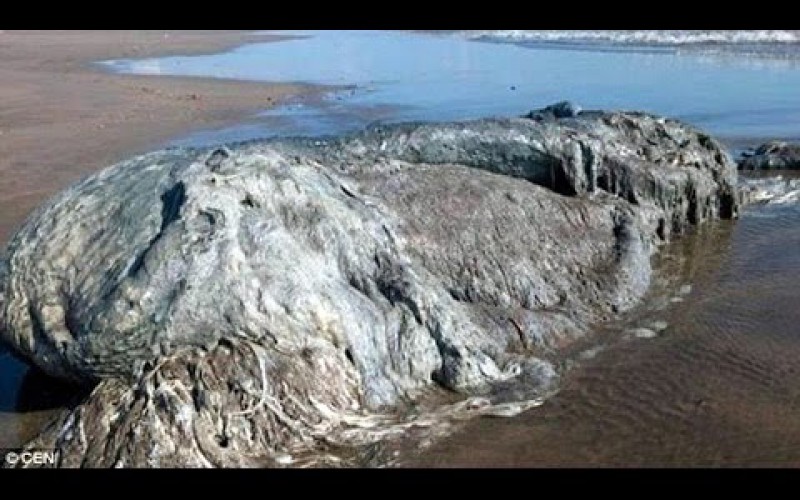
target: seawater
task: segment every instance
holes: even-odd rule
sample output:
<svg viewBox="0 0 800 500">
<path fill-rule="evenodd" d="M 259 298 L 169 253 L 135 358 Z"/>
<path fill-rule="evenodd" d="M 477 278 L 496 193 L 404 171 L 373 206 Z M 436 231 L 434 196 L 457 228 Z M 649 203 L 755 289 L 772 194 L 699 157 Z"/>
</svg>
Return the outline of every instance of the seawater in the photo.
<svg viewBox="0 0 800 500">
<path fill-rule="evenodd" d="M 261 114 L 258 118 L 240 126 L 201 133 L 177 140 L 174 144 L 201 144 L 278 135 L 319 135 L 357 129 L 375 121 L 444 120 L 477 118 L 491 115 L 512 116 L 562 100 L 572 100 L 585 108 L 643 110 L 684 120 L 730 140 L 800 136 L 800 57 L 733 56 L 702 52 L 681 52 L 668 47 L 622 44 L 587 45 L 579 39 L 570 44 L 549 45 L 496 35 L 473 40 L 474 33 L 435 35 L 397 32 L 349 31 L 318 31 L 314 32 L 282 32 L 299 38 L 280 42 L 247 45 L 223 54 L 200 56 L 103 62 L 112 70 L 125 73 L 204 76 L 262 81 L 303 82 L 327 85 L 355 85 L 356 89 L 336 93 L 315 105 L 296 103 Z M 785 53 L 797 45 L 779 44 Z M 600 50 L 612 46 L 620 50 Z"/>
<path fill-rule="evenodd" d="M 463 431 L 424 450 L 402 450 L 399 465 L 539 465 L 800 465 L 800 382 L 800 299 L 795 282 L 800 273 L 800 206 L 749 207 L 738 222 L 712 224 L 670 246 L 655 260 L 661 276 L 670 282 L 619 324 L 597 335 L 599 345 L 576 356 L 559 392 L 540 407 L 514 419 L 481 419 L 468 423 Z M 725 40 L 649 34 L 575 39 L 559 35 L 534 36 L 527 32 L 467 32 L 438 35 L 391 32 L 287 32 L 299 38 L 280 42 L 252 44 L 218 55 L 102 62 L 111 70 L 126 73 L 181 75 L 348 86 L 316 102 L 296 102 L 268 111 L 236 126 L 176 138 L 174 145 L 202 145 L 272 136 L 333 134 L 359 129 L 372 122 L 467 119 L 493 115 L 512 116 L 568 98 L 587 108 L 643 110 L 685 120 L 737 146 L 774 138 L 797 138 L 800 134 L 800 61 L 791 35 L 763 33 Z M 21 414 L 38 416 L 26 395 L 42 389 L 23 381 L 24 367 L 0 352 L 3 376 L 0 398 L 0 443 L 6 446 L 30 437 L 34 425 L 21 425 Z M 651 326 L 655 322 L 668 325 L 653 339 L 638 339 L 624 333 L 631 327 Z M 711 43 L 714 50 L 679 50 L 675 47 Z M 740 51 L 737 44 L 749 44 L 759 50 Z M 670 295 L 677 284 L 687 293 Z"/>
</svg>

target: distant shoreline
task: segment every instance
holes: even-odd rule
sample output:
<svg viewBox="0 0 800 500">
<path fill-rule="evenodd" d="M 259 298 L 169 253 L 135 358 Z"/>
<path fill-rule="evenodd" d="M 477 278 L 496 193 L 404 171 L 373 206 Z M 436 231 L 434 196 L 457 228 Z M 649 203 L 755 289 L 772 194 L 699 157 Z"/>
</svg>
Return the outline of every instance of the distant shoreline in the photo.
<svg viewBox="0 0 800 500">
<path fill-rule="evenodd" d="M 4 245 L 29 213 L 48 198 L 84 176 L 129 156 L 156 148 L 171 139 L 195 130 L 222 127 L 293 98 L 317 95 L 324 89 L 314 85 L 252 82 L 206 78 L 159 76 L 119 75 L 104 71 L 94 62 L 112 59 L 205 54 L 223 52 L 248 43 L 285 40 L 283 36 L 255 34 L 247 31 L 180 31 L 138 30 L 24 31 L 4 30 L 0 35 L 0 177 L 0 248 Z"/>
</svg>

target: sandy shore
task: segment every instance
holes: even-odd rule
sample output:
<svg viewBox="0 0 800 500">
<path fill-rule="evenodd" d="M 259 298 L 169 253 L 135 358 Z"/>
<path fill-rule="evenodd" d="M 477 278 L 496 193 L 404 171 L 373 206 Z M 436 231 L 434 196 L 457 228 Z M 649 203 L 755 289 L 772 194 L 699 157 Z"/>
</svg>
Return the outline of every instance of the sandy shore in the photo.
<svg viewBox="0 0 800 500">
<path fill-rule="evenodd" d="M 31 210 L 58 191 L 91 172 L 137 153 L 156 148 L 169 139 L 196 129 L 223 126 L 292 97 L 320 92 L 317 87 L 289 84 L 266 84 L 211 79 L 115 75 L 106 73 L 91 64 L 97 60 L 221 52 L 248 42 L 278 40 L 277 36 L 258 36 L 240 31 L 5 31 L 0 32 L 0 204 L 0 247 Z"/>
</svg>

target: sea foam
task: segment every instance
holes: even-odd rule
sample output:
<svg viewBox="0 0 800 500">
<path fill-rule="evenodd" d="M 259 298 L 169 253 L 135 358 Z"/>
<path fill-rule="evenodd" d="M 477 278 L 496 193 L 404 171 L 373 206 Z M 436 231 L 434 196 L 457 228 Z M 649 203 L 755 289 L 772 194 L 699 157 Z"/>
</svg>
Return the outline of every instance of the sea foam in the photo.
<svg viewBox="0 0 800 500">
<path fill-rule="evenodd" d="M 705 44 L 789 44 L 800 43 L 800 30 L 485 30 L 481 31 L 463 31 L 462 33 L 471 38 L 519 42 L 523 41 L 538 42 L 570 42 L 583 43 L 600 42 L 618 44 L 675 46 Z"/>
</svg>

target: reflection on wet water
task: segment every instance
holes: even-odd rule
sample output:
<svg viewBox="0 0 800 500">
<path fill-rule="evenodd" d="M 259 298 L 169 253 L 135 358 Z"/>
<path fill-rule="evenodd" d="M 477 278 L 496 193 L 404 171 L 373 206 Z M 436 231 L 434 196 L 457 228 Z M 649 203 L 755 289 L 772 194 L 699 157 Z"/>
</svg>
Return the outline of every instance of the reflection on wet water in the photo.
<svg viewBox="0 0 800 500">
<path fill-rule="evenodd" d="M 418 466 L 800 466 L 800 295 L 797 291 L 797 279 L 800 274 L 800 206 L 754 207 L 736 225 L 721 224 L 678 242 L 659 263 L 664 275 L 693 283 L 689 295 L 671 300 L 668 307 L 659 313 L 656 300 L 632 320 L 637 323 L 660 316 L 668 328 L 655 339 L 618 340 L 589 360 L 583 361 L 566 377 L 562 391 L 539 408 L 517 418 L 473 421 L 460 433 L 422 453 L 411 453 L 403 463 Z"/>
</svg>

